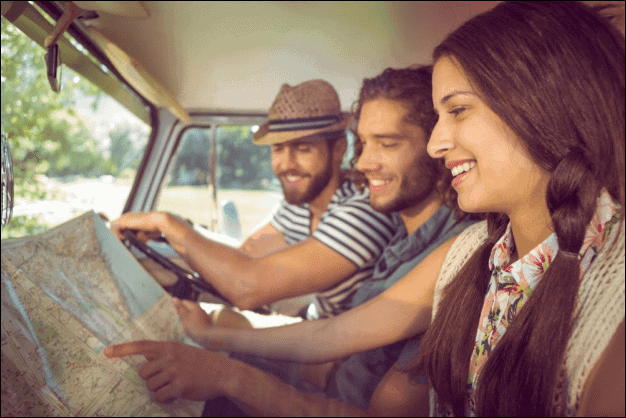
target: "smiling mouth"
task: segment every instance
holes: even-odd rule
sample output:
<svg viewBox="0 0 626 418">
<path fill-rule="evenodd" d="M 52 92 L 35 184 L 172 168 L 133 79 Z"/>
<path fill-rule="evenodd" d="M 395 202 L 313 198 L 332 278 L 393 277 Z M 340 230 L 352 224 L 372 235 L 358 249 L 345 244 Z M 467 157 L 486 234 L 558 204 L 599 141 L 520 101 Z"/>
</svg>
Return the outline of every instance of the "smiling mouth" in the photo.
<svg viewBox="0 0 626 418">
<path fill-rule="evenodd" d="M 301 175 L 285 175 L 281 176 L 286 182 L 291 184 L 296 183 L 305 178 L 305 176 Z"/>
<path fill-rule="evenodd" d="M 456 166 L 451 169 L 452 176 L 455 177 L 469 171 L 470 170 L 476 166 L 476 162 L 474 161 L 470 161 Z"/>
<path fill-rule="evenodd" d="M 390 183 L 392 181 L 389 179 L 368 179 L 369 185 L 372 187 L 381 187 L 386 185 Z"/>
</svg>

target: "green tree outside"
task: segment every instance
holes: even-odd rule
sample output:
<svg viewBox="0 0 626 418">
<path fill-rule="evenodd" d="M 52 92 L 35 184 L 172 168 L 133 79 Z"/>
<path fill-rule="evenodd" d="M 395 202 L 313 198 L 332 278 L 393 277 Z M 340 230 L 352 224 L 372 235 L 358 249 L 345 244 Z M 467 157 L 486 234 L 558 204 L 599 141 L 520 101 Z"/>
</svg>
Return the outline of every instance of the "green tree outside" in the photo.
<svg viewBox="0 0 626 418">
<path fill-rule="evenodd" d="M 129 139 L 134 134 L 130 126 L 117 126 L 108 132 L 109 148 L 102 150 L 106 145 L 96 139 L 89 128 L 90 122 L 76 111 L 77 100 L 89 100 L 91 109 L 96 113 L 106 95 L 100 89 L 75 73 L 68 67 L 62 66 L 62 87 L 59 93 L 52 92 L 46 75 L 45 50 L 26 36 L 3 17 L 1 21 L 1 128 L 10 145 L 14 164 L 15 190 L 15 201 L 31 202 L 55 198 L 54 194 L 47 190 L 37 178 L 41 175 L 56 177 L 79 176 L 85 178 L 92 178 L 104 175 L 120 176 L 127 168 L 138 165 L 146 140 L 140 147 Z M 2 238 L 30 235 L 48 229 L 34 217 L 14 217 L 2 232 Z"/>
</svg>

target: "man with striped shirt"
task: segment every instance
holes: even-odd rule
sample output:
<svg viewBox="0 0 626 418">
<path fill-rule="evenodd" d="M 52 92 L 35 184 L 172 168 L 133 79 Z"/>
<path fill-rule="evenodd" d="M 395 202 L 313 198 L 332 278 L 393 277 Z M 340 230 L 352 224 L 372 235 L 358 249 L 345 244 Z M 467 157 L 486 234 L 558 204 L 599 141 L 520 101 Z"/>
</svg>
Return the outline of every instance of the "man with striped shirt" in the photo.
<svg viewBox="0 0 626 418">
<path fill-rule="evenodd" d="M 307 310 L 311 318 L 336 315 L 349 308 L 351 298 L 361 283 L 371 277 L 374 262 L 395 233 L 395 226 L 390 216 L 373 210 L 370 205 L 368 192 L 357 190 L 341 167 L 347 145 L 345 129 L 351 119 L 350 115 L 341 112 L 339 98 L 334 88 L 324 80 L 311 80 L 295 86 L 283 84 L 268 113 L 268 121 L 253 135 L 256 145 L 271 145 L 273 170 L 283 187 L 284 199 L 269 223 L 252 234 L 238 250 L 210 240 L 196 232 L 182 219 L 167 213 L 126 213 L 112 224 L 112 230 L 121 236 L 120 230 L 129 228 L 163 235 L 188 264 L 238 308 L 250 309 L 291 297 L 317 293 L 317 309 Z"/>
<path fill-rule="evenodd" d="M 360 192 L 350 180 L 345 180 L 332 197 L 315 230 L 311 234 L 311 212 L 308 204 L 298 205 L 283 201 L 270 221 L 271 226 L 282 233 L 287 244 L 293 244 L 313 238 L 319 241 L 351 261 L 360 268 L 350 277 L 330 289 L 317 291 L 316 310 L 308 309 L 309 317 L 325 317 L 338 314 L 350 308 L 351 299 L 361 283 L 372 277 L 373 268 L 372 257 L 376 254 L 380 254 L 392 236 L 397 226 L 390 223 L 385 215 L 373 211 L 369 203 L 368 192 Z"/>
</svg>

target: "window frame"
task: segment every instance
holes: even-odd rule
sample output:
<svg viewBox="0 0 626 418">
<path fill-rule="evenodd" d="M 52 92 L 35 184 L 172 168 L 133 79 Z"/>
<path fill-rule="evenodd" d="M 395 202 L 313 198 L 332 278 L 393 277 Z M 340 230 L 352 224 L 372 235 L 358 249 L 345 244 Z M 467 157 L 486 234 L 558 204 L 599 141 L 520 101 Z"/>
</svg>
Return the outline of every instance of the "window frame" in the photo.
<svg viewBox="0 0 626 418">
<path fill-rule="evenodd" d="M 181 144 L 183 136 L 187 130 L 197 128 L 210 130 L 209 139 L 210 144 L 214 153 L 216 148 L 215 133 L 219 126 L 246 125 L 262 125 L 268 117 L 265 113 L 215 113 L 196 111 L 190 112 L 192 123 L 187 125 L 175 118 L 168 112 L 162 109 L 159 113 L 159 128 L 154 146 L 150 151 L 150 157 L 146 152 L 146 166 L 139 177 L 139 171 L 136 179 L 137 189 L 132 192 L 123 213 L 131 211 L 152 211 L 154 207 L 166 176 L 174 163 L 176 151 Z M 215 174 L 212 178 L 215 191 L 212 204 L 215 208 L 219 208 L 219 188 Z M 217 227 L 219 219 L 214 219 L 211 226 Z M 209 167 L 213 174 L 218 167 Z"/>
</svg>

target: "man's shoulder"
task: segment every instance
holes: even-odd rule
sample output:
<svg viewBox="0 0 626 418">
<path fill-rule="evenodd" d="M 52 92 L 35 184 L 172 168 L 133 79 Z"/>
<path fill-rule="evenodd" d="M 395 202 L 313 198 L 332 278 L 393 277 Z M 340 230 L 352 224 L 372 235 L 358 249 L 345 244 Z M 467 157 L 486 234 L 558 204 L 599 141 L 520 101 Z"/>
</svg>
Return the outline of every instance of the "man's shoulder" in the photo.
<svg viewBox="0 0 626 418">
<path fill-rule="evenodd" d="M 360 188 L 349 179 L 346 179 L 340 186 L 335 193 L 334 198 L 337 202 L 360 201 L 365 201 L 369 203 L 369 189 L 365 188 Z"/>
<path fill-rule="evenodd" d="M 381 213 L 375 211 L 370 204 L 370 196 L 369 189 L 360 189 L 349 180 L 345 180 L 335 193 L 331 202 L 328 206 L 328 211 L 344 206 L 351 206 L 360 208 L 367 211 L 373 211 L 377 213 Z"/>
<path fill-rule="evenodd" d="M 373 215 L 385 222 L 392 223 L 392 216 L 377 211 L 371 206 L 369 198 L 369 190 L 366 188 L 361 190 L 349 180 L 346 180 L 336 192 L 327 209 L 328 213 L 339 211 L 361 212 Z"/>
</svg>

